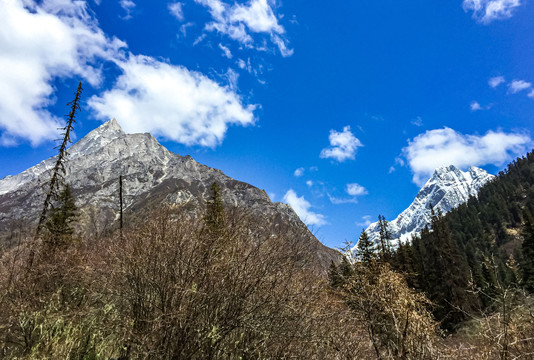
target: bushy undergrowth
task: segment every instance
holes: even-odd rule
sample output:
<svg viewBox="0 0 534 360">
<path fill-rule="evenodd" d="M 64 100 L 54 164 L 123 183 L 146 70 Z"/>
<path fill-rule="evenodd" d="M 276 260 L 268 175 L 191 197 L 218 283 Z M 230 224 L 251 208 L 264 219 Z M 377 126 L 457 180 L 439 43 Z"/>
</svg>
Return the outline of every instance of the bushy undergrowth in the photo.
<svg viewBox="0 0 534 360">
<path fill-rule="evenodd" d="M 246 217 L 234 214 L 214 228 L 206 221 L 194 221 L 176 212 L 161 211 L 153 214 L 143 225 L 117 236 L 98 241 L 81 239 L 56 247 L 29 242 L 4 252 L 0 266 L 0 333 L 1 357 L 11 359 L 279 359 L 287 358 L 330 359 L 347 359 L 370 350 L 365 332 L 352 319 L 342 300 L 330 293 L 321 273 L 310 262 L 307 242 L 299 233 L 262 236 L 254 235 L 250 230 L 253 225 Z"/>
<path fill-rule="evenodd" d="M 509 292 L 498 293 L 495 313 L 472 320 L 465 331 L 447 338 L 440 337 L 438 324 L 431 317 L 432 304 L 421 294 L 408 287 L 405 276 L 392 270 L 387 263 L 345 263 L 334 289 L 325 279 L 324 271 L 312 261 L 308 238 L 297 232 L 280 234 L 259 235 L 252 231 L 255 221 L 235 212 L 215 221 L 191 219 L 179 211 L 162 210 L 152 214 L 143 224 L 120 235 L 98 240 L 73 238 L 59 244 L 28 241 L 3 252 L 0 263 L 0 358 L 11 359 L 371 359 L 500 359 L 529 358 L 534 351 L 534 309 L 528 296 Z"/>
</svg>

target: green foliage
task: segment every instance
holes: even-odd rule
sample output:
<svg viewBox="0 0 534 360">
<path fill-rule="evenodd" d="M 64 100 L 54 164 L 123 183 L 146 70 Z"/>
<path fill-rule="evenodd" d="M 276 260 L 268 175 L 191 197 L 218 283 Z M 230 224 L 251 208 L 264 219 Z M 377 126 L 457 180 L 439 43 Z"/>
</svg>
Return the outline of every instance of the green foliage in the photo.
<svg viewBox="0 0 534 360">
<path fill-rule="evenodd" d="M 373 244 L 370 240 L 367 233 L 366 233 L 365 229 L 363 229 L 358 240 L 357 247 L 357 253 L 358 259 L 364 263 L 369 263 L 376 260 L 376 252 Z"/>
<path fill-rule="evenodd" d="M 389 231 L 389 227 L 388 223 L 382 215 L 378 215 L 379 231 L 379 241 L 380 239 L 379 248 L 379 253 L 381 261 L 389 262 L 391 258 L 392 253 L 391 240 L 391 232 Z"/>
<path fill-rule="evenodd" d="M 434 314 L 446 329 L 453 330 L 466 318 L 466 314 L 479 314 L 486 309 L 490 309 L 498 287 L 514 286 L 521 276 L 523 286 L 530 291 L 534 291 L 534 233 L 528 215 L 534 208 L 534 153 L 530 153 L 514 161 L 494 180 L 484 186 L 480 191 L 478 197 L 471 197 L 467 203 L 461 205 L 444 216 L 434 213 L 430 227 L 423 230 L 419 237 L 414 238 L 411 243 L 399 247 L 393 255 L 391 263 L 395 268 L 408 273 L 408 281 L 411 286 L 426 293 L 435 304 Z M 469 291 L 473 286 L 481 291 L 475 292 Z M 519 261 L 519 269 L 515 260 Z"/>
<path fill-rule="evenodd" d="M 38 238 L 43 227 L 47 219 L 47 215 L 54 198 L 58 197 L 60 189 L 64 182 L 63 176 L 65 175 L 65 166 L 64 164 L 68 155 L 67 147 L 71 142 L 70 134 L 73 130 L 73 126 L 76 120 L 76 112 L 80 110 L 80 103 L 82 90 L 82 83 L 80 82 L 77 89 L 74 100 L 66 105 L 71 106 L 71 110 L 67 116 L 67 124 L 62 130 L 63 139 L 60 145 L 55 166 L 54 166 L 49 184 L 49 188 L 46 195 L 42 211 L 39 220 L 35 235 L 35 238 Z"/>
<path fill-rule="evenodd" d="M 530 293 L 534 293 L 534 220 L 529 212 L 525 212 L 525 225 L 522 234 L 524 239 L 521 247 L 523 260 L 521 264 L 522 279 L 522 283 L 525 289 Z"/>
<path fill-rule="evenodd" d="M 205 216 L 204 220 L 206 224 L 209 231 L 215 234 L 219 234 L 226 225 L 226 216 L 220 187 L 215 181 L 211 187 L 211 197 L 208 202 Z"/>
<path fill-rule="evenodd" d="M 44 228 L 48 231 L 45 240 L 50 246 L 58 246 L 66 244 L 72 237 L 74 231 L 72 224 L 77 218 L 77 208 L 75 204 L 74 198 L 70 190 L 70 186 L 66 185 L 63 191 L 59 195 L 57 201 L 57 205 L 50 210 L 47 221 Z"/>
</svg>

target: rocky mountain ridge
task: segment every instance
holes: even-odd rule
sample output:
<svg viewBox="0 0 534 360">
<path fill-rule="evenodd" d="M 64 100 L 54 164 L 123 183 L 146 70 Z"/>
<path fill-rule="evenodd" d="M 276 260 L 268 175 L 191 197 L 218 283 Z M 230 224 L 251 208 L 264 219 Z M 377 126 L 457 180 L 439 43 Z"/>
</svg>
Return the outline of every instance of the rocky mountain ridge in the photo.
<svg viewBox="0 0 534 360">
<path fill-rule="evenodd" d="M 389 229 L 391 233 L 394 245 L 398 241 L 405 242 L 410 239 L 412 235 L 418 234 L 426 225 L 430 223 L 431 213 L 430 205 L 433 205 L 435 211 L 440 211 L 445 213 L 467 201 L 470 196 L 477 196 L 479 189 L 495 177 L 484 170 L 473 166 L 464 172 L 452 165 L 449 166 L 437 168 L 434 172 L 432 176 L 421 189 L 410 206 L 389 223 Z M 371 240 L 375 242 L 379 242 L 379 224 L 376 222 L 369 225 L 366 230 Z"/>
<path fill-rule="evenodd" d="M 210 195 L 211 184 L 216 181 L 221 188 L 224 203 L 228 208 L 239 207 L 263 220 L 263 231 L 275 232 L 282 228 L 293 228 L 306 233 L 322 263 L 328 263 L 339 256 L 337 252 L 322 245 L 308 230 L 290 206 L 282 203 L 273 203 L 265 192 L 249 184 L 232 179 L 220 171 L 198 163 L 190 156 L 181 156 L 166 149 L 150 134 L 126 134 L 113 118 L 88 134 L 69 149 L 65 178 L 71 187 L 80 213 L 81 233 L 102 234 L 116 226 L 119 208 L 119 175 L 123 176 L 124 203 L 125 211 L 133 216 L 154 205 L 165 204 L 186 209 L 194 217 L 201 216 Z M 23 222 L 26 229 L 35 225 L 44 197 L 45 185 L 56 160 L 54 156 L 16 175 L 0 179 L 0 242 L 7 237 L 12 228 Z"/>
</svg>

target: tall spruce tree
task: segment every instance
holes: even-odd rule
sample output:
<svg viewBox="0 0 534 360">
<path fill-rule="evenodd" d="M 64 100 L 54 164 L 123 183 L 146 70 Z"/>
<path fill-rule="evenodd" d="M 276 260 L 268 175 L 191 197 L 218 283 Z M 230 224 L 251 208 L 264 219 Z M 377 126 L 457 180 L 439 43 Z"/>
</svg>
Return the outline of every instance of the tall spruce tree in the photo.
<svg viewBox="0 0 534 360">
<path fill-rule="evenodd" d="M 53 200 L 59 198 L 64 179 L 65 171 L 64 163 L 68 154 L 67 147 L 71 142 L 70 136 L 76 117 L 76 113 L 80 108 L 80 102 L 82 90 L 82 83 L 80 82 L 77 88 L 74 100 L 66 105 L 71 106 L 71 110 L 67 117 L 67 124 L 62 130 L 63 139 L 61 145 L 60 144 L 56 163 L 52 171 L 52 174 L 41 214 L 39 220 L 35 235 L 35 238 L 38 238 L 45 223 L 47 218 L 47 214 L 52 205 Z"/>
<path fill-rule="evenodd" d="M 367 264 L 375 260 L 376 260 L 376 254 L 374 246 L 364 228 L 360 235 L 357 245 L 357 256 L 360 261 Z"/>
<path fill-rule="evenodd" d="M 330 286 L 334 289 L 338 289 L 344 284 L 344 280 L 342 275 L 341 275 L 339 270 L 335 263 L 332 260 L 330 265 L 329 272 L 329 282 Z"/>
<path fill-rule="evenodd" d="M 226 225 L 226 215 L 223 202 L 222 197 L 220 186 L 215 182 L 211 185 L 211 198 L 208 202 L 207 206 L 206 213 L 204 220 L 206 224 L 208 231 L 213 235 L 221 235 Z"/>
<path fill-rule="evenodd" d="M 380 260 L 382 261 L 389 262 L 391 258 L 391 254 L 392 250 L 391 245 L 391 233 L 389 230 L 389 225 L 384 216 L 380 215 L 378 216 L 379 228 L 380 244 L 379 250 Z"/>
<path fill-rule="evenodd" d="M 47 231 L 45 238 L 45 240 L 50 246 L 55 247 L 65 245 L 71 238 L 74 230 L 71 224 L 77 219 L 77 208 L 69 185 L 66 185 L 63 191 L 59 195 L 55 205 L 49 212 L 48 218 L 44 226 Z"/>
</svg>

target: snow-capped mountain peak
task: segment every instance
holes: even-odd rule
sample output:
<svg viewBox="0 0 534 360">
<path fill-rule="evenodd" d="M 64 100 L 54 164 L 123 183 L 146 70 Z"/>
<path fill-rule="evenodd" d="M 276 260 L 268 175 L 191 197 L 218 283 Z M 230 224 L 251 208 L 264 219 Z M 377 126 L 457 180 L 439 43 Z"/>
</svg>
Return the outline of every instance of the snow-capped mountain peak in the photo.
<svg viewBox="0 0 534 360">
<path fill-rule="evenodd" d="M 436 211 L 440 211 L 445 213 L 467 201 L 470 196 L 476 196 L 481 187 L 495 177 L 482 169 L 472 166 L 465 172 L 452 165 L 437 168 L 434 172 L 432 176 L 421 189 L 414 200 L 409 207 L 405 210 L 395 219 L 389 222 L 389 229 L 392 235 L 393 243 L 400 241 L 404 242 L 410 239 L 413 234 L 417 234 L 430 222 L 431 216 L 430 206 L 432 205 Z M 369 226 L 366 230 L 371 240 L 376 242 L 379 238 L 379 226 L 377 221 Z"/>
</svg>

